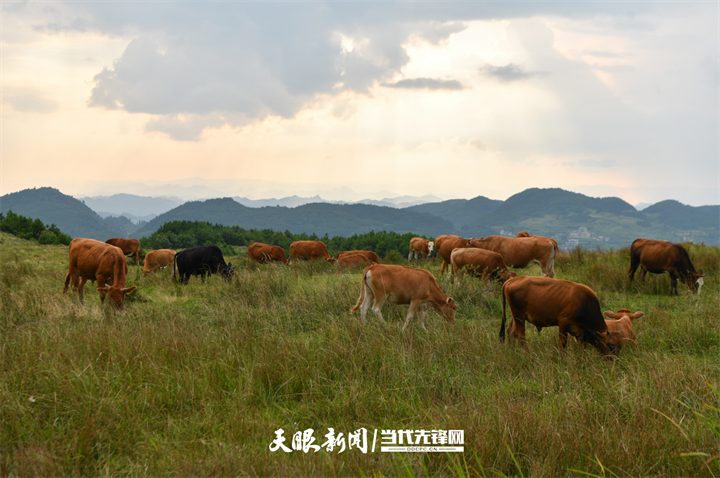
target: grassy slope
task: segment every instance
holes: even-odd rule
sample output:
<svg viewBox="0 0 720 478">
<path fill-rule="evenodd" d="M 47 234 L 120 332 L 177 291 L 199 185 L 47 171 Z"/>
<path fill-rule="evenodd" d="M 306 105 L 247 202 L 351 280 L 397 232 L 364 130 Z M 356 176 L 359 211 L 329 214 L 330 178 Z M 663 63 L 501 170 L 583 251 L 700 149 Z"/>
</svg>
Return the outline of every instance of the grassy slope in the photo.
<svg viewBox="0 0 720 478">
<path fill-rule="evenodd" d="M 574 469 L 603 476 L 600 464 L 616 475 L 706 476 L 720 473 L 717 459 L 704 469 L 704 458 L 679 455 L 685 452 L 717 453 L 717 437 L 694 412 L 710 413 L 701 404 L 718 402 L 709 385 L 720 383 L 720 293 L 718 248 L 690 247 L 694 264 L 708 273 L 702 295 L 670 296 L 667 276 L 650 276 L 645 286 L 626 285 L 627 250 L 604 253 L 581 251 L 558 258 L 558 277 L 585 283 L 598 292 L 604 310 L 626 307 L 648 314 L 635 324 L 641 346 L 623 351 L 619 362 L 602 361 L 595 350 L 572 344 L 563 357 L 556 352 L 557 329 L 528 333 L 529 351 L 497 341 L 502 308 L 498 286 L 491 292 L 471 278 L 457 285 L 441 278 L 441 288 L 458 302 L 457 322 L 451 325 L 429 312 L 427 333 L 415 323 L 404 334 L 399 330 L 407 306 L 385 306 L 386 329 L 370 316 L 366 327 L 348 313 L 359 293 L 359 273 L 335 276 L 325 264 L 292 268 L 251 265 L 240 270 L 230 285 L 214 277 L 204 284 L 194 278 L 186 288 L 174 285 L 167 272 L 143 279 L 137 267 L 130 266 L 129 283 L 139 287 L 128 302 L 128 313 L 115 315 L 100 307 L 96 292 L 88 285 L 85 308 L 61 293 L 67 266 L 67 247 L 39 246 L 4 235 L 0 235 L 1 410 L 2 475 L 324 475 L 518 474 L 514 456 L 523 475 L 577 475 Z M 363 453 L 357 450 L 315 454 L 268 452 L 275 430 L 282 427 L 288 440 L 293 432 L 312 427 L 320 444 L 329 426 L 344 434 L 359 428 L 465 429 L 465 455 Z M 432 261 L 426 266 L 437 273 L 440 263 Z M 537 267 L 524 272 L 538 275 Z"/>
</svg>

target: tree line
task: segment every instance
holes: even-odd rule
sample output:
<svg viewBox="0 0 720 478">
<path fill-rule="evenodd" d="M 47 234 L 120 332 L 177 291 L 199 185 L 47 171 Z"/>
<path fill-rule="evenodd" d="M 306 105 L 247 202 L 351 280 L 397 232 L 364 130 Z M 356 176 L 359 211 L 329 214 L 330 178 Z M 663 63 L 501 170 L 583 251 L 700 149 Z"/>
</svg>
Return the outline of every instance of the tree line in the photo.
<svg viewBox="0 0 720 478">
<path fill-rule="evenodd" d="M 69 245 L 72 239 L 69 235 L 62 233 L 58 227 L 54 224 L 49 225 L 44 225 L 40 219 L 31 219 L 15 213 L 11 210 L 7 210 L 7 214 L 0 213 L 0 231 L 12 234 L 22 239 L 29 240 L 35 240 L 42 244 L 56 244 Z"/>
<path fill-rule="evenodd" d="M 238 226 L 227 226 L 199 221 L 176 220 L 166 223 L 149 236 L 141 239 L 141 247 L 146 250 L 163 249 L 172 249 L 176 250 L 203 245 L 214 244 L 220 247 L 224 253 L 232 253 L 226 246 L 247 246 L 254 242 L 258 242 L 281 246 L 289 256 L 290 244 L 295 241 L 308 240 L 318 240 L 324 242 L 332 256 L 343 250 L 372 250 L 381 257 L 385 257 L 393 251 L 401 255 L 407 254 L 411 237 L 423 237 L 413 233 L 401 233 L 382 231 L 357 234 L 348 237 L 336 236 L 331 238 L 326 234 L 320 237 L 315 234 L 281 232 L 270 229 L 244 229 Z"/>
</svg>

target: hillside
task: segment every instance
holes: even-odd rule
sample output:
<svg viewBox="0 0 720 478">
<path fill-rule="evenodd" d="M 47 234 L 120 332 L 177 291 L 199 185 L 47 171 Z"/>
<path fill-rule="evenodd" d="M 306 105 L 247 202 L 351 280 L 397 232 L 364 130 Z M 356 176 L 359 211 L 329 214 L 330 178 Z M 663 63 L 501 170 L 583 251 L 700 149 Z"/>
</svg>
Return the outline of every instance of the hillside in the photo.
<svg viewBox="0 0 720 478">
<path fill-rule="evenodd" d="M 563 246 L 571 238 L 587 249 L 627 247 L 635 238 L 642 237 L 679 242 L 691 241 L 711 245 L 720 245 L 720 206 L 691 207 L 672 200 L 660 202 L 641 211 L 619 198 L 595 198 L 559 189 L 528 189 L 500 202 L 481 196 L 468 200 L 460 199 L 418 205 L 403 209 L 362 204 L 309 203 L 292 208 L 282 206 L 253 208 L 247 207 L 230 198 L 188 202 L 158 216 L 146 223 L 134 224 L 125 217 L 102 218 L 82 202 L 51 188 L 38 188 L 10 194 L 0 197 L 0 211 L 12 210 L 18 214 L 52 224 L 74 237 L 88 237 L 104 240 L 110 237 L 147 237 L 167 222 L 178 220 L 203 221 L 248 229 L 268 229 L 300 233 L 346 237 L 371 231 L 411 232 L 429 237 L 453 233 L 467 237 L 482 237 L 493 234 L 514 235 L 521 230 L 556 238 Z"/>
<path fill-rule="evenodd" d="M 451 221 L 457 230 L 464 226 L 475 223 L 483 216 L 491 213 L 498 209 L 503 203 L 503 201 L 490 199 L 483 196 L 479 196 L 469 200 L 461 199 L 450 200 L 434 203 L 428 203 L 406 208 L 406 210 L 416 212 L 425 212 Z"/>
<path fill-rule="evenodd" d="M 135 233 L 137 237 L 148 236 L 166 222 L 177 220 L 204 221 L 226 225 L 235 225 L 248 229 L 272 229 L 282 231 L 288 230 L 293 233 L 301 233 L 336 236 L 347 236 L 373 231 L 391 231 L 400 233 L 411 232 L 432 236 L 442 234 L 449 230 L 454 230 L 452 223 L 443 219 L 426 213 L 410 212 L 393 208 L 359 204 L 345 205 L 322 203 L 307 204 L 293 208 L 278 207 L 247 208 L 230 198 L 188 202 L 155 218 Z"/>
<path fill-rule="evenodd" d="M 0 198 L 0 211 L 4 213 L 11 210 L 15 213 L 34 219 L 38 219 L 47 224 L 56 224 L 60 230 L 73 237 L 86 237 L 104 241 L 112 237 L 127 237 L 123 232 L 115 228 L 107 222 L 82 202 L 53 188 L 44 187 L 35 189 L 29 189 L 5 195 Z"/>
<path fill-rule="evenodd" d="M 581 245 L 592 248 L 624 247 L 639 237 L 645 237 L 680 242 L 690 240 L 698 243 L 703 242 L 709 245 L 720 244 L 720 206 L 708 206 L 698 207 L 686 206 L 676 201 L 665 201 L 638 212 L 633 206 L 619 198 L 595 198 L 559 189 L 544 189 L 532 188 L 510 197 L 492 212 L 481 217 L 474 223 L 463 228 L 462 233 L 467 236 L 482 236 L 499 233 L 503 230 L 512 234 L 524 230 L 537 234 L 555 237 L 561 244 L 571 237 L 572 232 L 582 227 L 586 228 L 591 237 L 579 240 Z M 602 235 L 603 241 L 597 241 Z"/>
</svg>

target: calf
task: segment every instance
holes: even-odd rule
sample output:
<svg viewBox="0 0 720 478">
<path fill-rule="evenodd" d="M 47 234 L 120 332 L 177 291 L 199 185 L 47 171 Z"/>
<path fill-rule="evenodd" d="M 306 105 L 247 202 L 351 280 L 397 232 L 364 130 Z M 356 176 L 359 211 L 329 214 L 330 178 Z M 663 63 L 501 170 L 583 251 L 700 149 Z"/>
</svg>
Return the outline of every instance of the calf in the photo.
<svg viewBox="0 0 720 478">
<path fill-rule="evenodd" d="M 168 249 L 161 249 L 148 252 L 145 257 L 144 261 L 143 276 L 146 276 L 153 272 L 157 271 L 170 265 L 173 267 L 173 276 L 175 273 L 174 261 L 176 253 L 174 250 Z"/>
<path fill-rule="evenodd" d="M 408 261 L 409 261 L 413 258 L 417 259 L 417 255 L 421 255 L 423 259 L 427 258 L 432 254 L 434 247 L 434 242 L 428 240 L 420 237 L 413 237 L 410 242 L 410 246 L 409 250 Z"/>
<path fill-rule="evenodd" d="M 355 306 L 351 310 L 351 314 L 361 307 L 361 317 L 364 324 L 366 320 L 366 314 L 374 298 L 373 312 L 385 324 L 381 311 L 386 300 L 391 299 L 397 304 L 410 304 L 402 331 L 406 329 L 415 312 L 418 308 L 422 326 L 425 330 L 425 310 L 429 305 L 440 315 L 450 322 L 454 322 L 456 305 L 452 298 L 445 296 L 440 289 L 434 277 L 429 271 L 408 267 L 392 265 L 372 265 L 363 271 L 360 296 Z"/>
<path fill-rule="evenodd" d="M 608 330 L 619 333 L 624 344 L 627 343 L 637 345 L 637 338 L 631 321 L 641 318 L 645 314 L 639 311 L 632 314 L 630 309 L 619 309 L 617 313 L 610 311 L 603 312 L 605 316 L 614 320 L 605 320 Z"/>
</svg>

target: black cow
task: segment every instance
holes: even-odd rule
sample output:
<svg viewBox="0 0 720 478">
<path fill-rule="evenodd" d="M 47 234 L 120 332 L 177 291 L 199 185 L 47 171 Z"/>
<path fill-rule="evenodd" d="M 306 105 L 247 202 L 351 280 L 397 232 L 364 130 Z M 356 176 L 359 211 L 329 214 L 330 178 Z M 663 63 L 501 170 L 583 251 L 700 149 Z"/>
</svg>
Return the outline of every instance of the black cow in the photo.
<svg viewBox="0 0 720 478">
<path fill-rule="evenodd" d="M 207 245 L 186 249 L 177 253 L 175 257 L 176 270 L 179 275 L 182 282 L 187 284 L 191 275 L 200 275 L 204 282 L 206 273 L 208 275 L 219 272 L 225 281 L 229 280 L 234 273 L 234 267 L 231 263 L 226 264 L 221 251 L 219 247 L 215 245 Z"/>
</svg>

